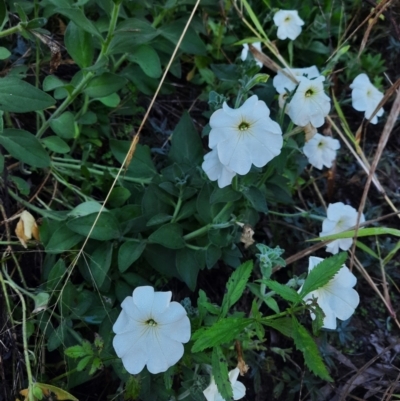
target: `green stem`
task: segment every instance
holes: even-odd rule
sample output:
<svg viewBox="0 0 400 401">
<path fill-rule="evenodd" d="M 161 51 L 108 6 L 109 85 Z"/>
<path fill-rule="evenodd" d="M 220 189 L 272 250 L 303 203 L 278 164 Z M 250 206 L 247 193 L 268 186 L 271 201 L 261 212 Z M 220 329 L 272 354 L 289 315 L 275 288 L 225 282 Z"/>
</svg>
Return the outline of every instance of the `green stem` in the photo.
<svg viewBox="0 0 400 401">
<path fill-rule="evenodd" d="M 213 222 L 218 222 L 218 219 L 224 214 L 226 210 L 230 208 L 232 204 L 232 202 L 227 202 L 225 205 L 218 214 L 214 217 Z"/>
<path fill-rule="evenodd" d="M 111 42 L 114 36 L 116 26 L 120 10 L 121 2 L 119 1 L 117 2 L 113 2 L 113 10 L 112 10 L 110 22 L 107 36 L 102 46 L 102 47 L 98 60 L 102 58 L 107 55 L 108 49 Z"/>
<path fill-rule="evenodd" d="M 36 135 L 38 139 L 42 136 L 49 127 L 52 120 L 56 118 L 63 113 L 66 108 L 74 101 L 84 88 L 91 78 L 95 75 L 94 72 L 89 71 L 85 75 L 80 82 L 73 91 L 62 103 L 42 126 L 38 131 Z"/>
<path fill-rule="evenodd" d="M 152 178 L 137 178 L 131 177 L 121 176 L 122 179 L 126 181 L 141 184 L 141 185 L 150 184 L 152 180 Z M 64 163 L 54 161 L 52 166 L 56 167 L 65 168 L 73 170 L 79 170 L 81 169 L 81 165 Z M 103 166 L 101 166 L 105 171 L 100 171 L 93 168 L 87 168 L 90 173 L 97 175 L 103 175 L 106 170 L 114 179 L 116 177 L 117 173 L 113 172 L 112 168 L 108 168 Z"/>
<path fill-rule="evenodd" d="M 323 221 L 325 218 L 322 216 L 316 215 L 309 212 L 302 212 L 290 214 L 291 213 L 282 213 L 269 210 L 269 212 L 267 213 L 271 214 L 284 217 L 308 217 L 319 221 Z"/>
<path fill-rule="evenodd" d="M 22 24 L 18 24 L 17 26 L 9 28 L 9 29 L 4 30 L 0 32 L 0 38 L 11 35 L 15 33 L 21 32 L 23 29 L 21 25 Z"/>
<path fill-rule="evenodd" d="M 200 236 L 208 232 L 208 231 L 212 226 L 212 224 L 208 224 L 208 225 L 201 227 L 201 228 L 183 236 L 183 238 L 186 242 L 187 241 Z"/>
<path fill-rule="evenodd" d="M 264 184 L 266 180 L 270 177 L 274 169 L 275 168 L 271 165 L 267 165 L 267 167 L 260 180 L 258 184 L 257 183 L 257 188 L 261 188 Z"/>
<path fill-rule="evenodd" d="M 49 217 L 54 220 L 59 221 L 63 221 L 66 219 L 65 218 L 58 216 L 55 212 L 54 214 L 50 212 L 46 211 L 35 206 L 21 198 L 10 189 L 8 187 L 8 194 L 17 201 L 28 209 L 32 210 L 44 217 Z"/>
<path fill-rule="evenodd" d="M 22 310 L 22 329 L 23 345 L 24 357 L 26 366 L 26 370 L 28 379 L 28 401 L 34 401 L 33 389 L 34 385 L 33 377 L 29 358 L 28 345 L 27 337 L 26 316 L 26 305 L 25 300 L 23 296 L 19 290 L 12 285 L 14 284 L 7 282 L 13 289 L 19 297 L 21 302 Z"/>
<path fill-rule="evenodd" d="M 292 315 L 300 311 L 302 311 L 307 308 L 304 306 L 299 306 L 301 307 L 292 308 L 294 309 L 291 308 L 283 312 L 273 315 L 264 317 L 260 319 L 260 322 L 263 323 L 265 322 L 267 325 L 267 321 L 272 320 L 289 315 Z"/>
<path fill-rule="evenodd" d="M 182 204 L 182 188 L 180 188 L 180 191 L 178 200 L 176 205 L 175 208 L 171 221 L 171 223 L 174 223 L 176 220 L 178 214 L 181 208 Z"/>
</svg>

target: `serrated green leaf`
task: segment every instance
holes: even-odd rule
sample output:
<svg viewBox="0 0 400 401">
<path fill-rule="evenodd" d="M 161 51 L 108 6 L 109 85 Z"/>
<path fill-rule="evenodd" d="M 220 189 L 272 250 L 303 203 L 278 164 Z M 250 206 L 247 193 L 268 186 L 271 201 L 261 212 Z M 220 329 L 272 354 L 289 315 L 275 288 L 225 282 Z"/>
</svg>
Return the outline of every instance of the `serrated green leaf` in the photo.
<svg viewBox="0 0 400 401">
<path fill-rule="evenodd" d="M 253 261 L 247 261 L 236 269 L 231 276 L 227 284 L 227 292 L 224 297 L 222 303 L 221 309 L 220 318 L 225 317 L 229 310 L 239 299 L 242 295 L 247 283 L 253 268 Z"/>
<path fill-rule="evenodd" d="M 78 372 L 83 371 L 92 359 L 92 356 L 86 356 L 82 358 L 77 365 L 76 369 Z"/>
<path fill-rule="evenodd" d="M 286 300 L 294 303 L 298 302 L 302 299 L 296 291 L 289 287 L 285 285 L 283 285 L 275 281 L 270 279 L 266 280 L 262 279 L 261 282 L 266 285 L 266 286 Z"/>
<path fill-rule="evenodd" d="M 265 320 L 261 323 L 276 330 L 280 332 L 286 336 L 292 338 L 293 334 L 292 324 L 292 320 L 287 317 L 283 317 L 285 318 L 281 318 L 272 320 Z"/>
<path fill-rule="evenodd" d="M 347 257 L 347 252 L 342 252 L 330 257 L 325 259 L 311 270 L 308 275 L 300 292 L 300 297 L 302 298 L 309 293 L 322 287 L 328 283 L 341 268 L 345 261 Z"/>
<path fill-rule="evenodd" d="M 77 345 L 69 347 L 64 350 L 64 354 L 69 357 L 74 359 L 81 358 L 87 356 L 91 356 L 93 355 L 93 351 L 91 346 L 89 342 L 85 341 L 81 345 Z"/>
<path fill-rule="evenodd" d="M 221 347 L 217 346 L 213 348 L 212 357 L 212 366 L 213 374 L 218 390 L 221 395 L 225 400 L 229 400 L 233 399 L 233 393 L 232 386 L 229 380 L 229 376 L 226 359 L 222 351 Z"/>
<path fill-rule="evenodd" d="M 314 341 L 310 335 L 304 327 L 299 323 L 295 317 L 292 318 L 293 336 L 294 342 L 297 349 L 303 353 L 304 359 L 307 366 L 314 374 L 327 381 L 332 382 L 333 380 L 330 376 Z"/>
<path fill-rule="evenodd" d="M 238 337 L 243 330 L 252 323 L 252 319 L 246 318 L 225 318 L 217 322 L 212 326 L 203 331 L 198 331 L 193 334 L 192 338 L 195 342 L 192 348 L 192 352 L 199 352 L 204 350 L 204 349 L 231 342 Z"/>
</svg>

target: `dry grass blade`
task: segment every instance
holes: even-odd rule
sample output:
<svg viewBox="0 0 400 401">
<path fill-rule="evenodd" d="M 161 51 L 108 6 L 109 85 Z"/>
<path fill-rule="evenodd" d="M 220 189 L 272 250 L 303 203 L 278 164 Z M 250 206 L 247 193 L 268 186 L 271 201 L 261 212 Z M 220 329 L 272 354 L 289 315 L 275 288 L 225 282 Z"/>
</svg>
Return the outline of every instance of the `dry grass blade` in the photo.
<svg viewBox="0 0 400 401">
<path fill-rule="evenodd" d="M 357 225 L 355 231 L 355 239 L 357 236 L 358 226 L 362 213 L 364 209 L 367 197 L 372 180 L 375 174 L 376 169 L 385 147 L 395 124 L 400 113 L 400 91 L 398 91 L 396 97 L 385 125 L 383 129 L 373 161 L 371 165 L 360 203 L 358 211 Z M 355 242 L 352 249 L 352 257 L 350 263 L 350 270 L 353 264 L 355 246 Z"/>
<path fill-rule="evenodd" d="M 79 259 L 80 258 L 93 230 L 96 225 L 113 189 L 115 186 L 129 158 L 133 156 L 136 145 L 139 139 L 140 133 L 146 121 L 153 106 L 167 74 L 171 66 L 177 52 L 189 26 L 201 0 L 197 0 L 195 5 L 176 46 L 162 77 L 155 93 L 138 130 L 132 141 L 130 148 L 112 183 L 108 193 L 87 235 L 80 249 L 70 265 L 69 271 L 64 284 L 60 292 L 60 294 L 55 305 L 59 302 L 64 289 Z"/>
<path fill-rule="evenodd" d="M 381 2 L 381 3 L 376 5 L 376 8 L 372 11 L 376 14 L 375 15 L 372 20 L 368 18 L 368 26 L 364 34 L 359 51 L 358 56 L 359 58 L 365 47 L 372 29 L 377 22 L 381 15 L 390 6 L 391 0 Z"/>
</svg>

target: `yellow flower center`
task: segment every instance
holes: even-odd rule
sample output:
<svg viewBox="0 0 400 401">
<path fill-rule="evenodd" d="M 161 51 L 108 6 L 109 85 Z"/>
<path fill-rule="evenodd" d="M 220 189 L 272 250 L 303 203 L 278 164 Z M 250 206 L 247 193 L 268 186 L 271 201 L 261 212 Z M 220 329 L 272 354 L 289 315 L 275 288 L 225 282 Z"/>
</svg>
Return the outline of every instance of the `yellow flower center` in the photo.
<svg viewBox="0 0 400 401">
<path fill-rule="evenodd" d="M 244 121 L 240 123 L 238 127 L 239 130 L 241 131 L 245 131 L 249 129 L 250 128 L 250 124 Z"/>
<path fill-rule="evenodd" d="M 314 94 L 314 90 L 312 88 L 308 89 L 305 93 L 305 97 L 310 97 Z"/>
</svg>

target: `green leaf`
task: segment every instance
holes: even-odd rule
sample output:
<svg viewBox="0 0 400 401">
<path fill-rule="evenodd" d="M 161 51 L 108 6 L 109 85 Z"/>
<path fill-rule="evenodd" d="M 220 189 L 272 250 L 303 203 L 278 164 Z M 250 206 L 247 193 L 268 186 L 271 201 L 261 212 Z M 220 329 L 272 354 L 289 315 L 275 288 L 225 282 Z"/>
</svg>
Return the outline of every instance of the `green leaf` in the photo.
<svg viewBox="0 0 400 401">
<path fill-rule="evenodd" d="M 255 210 L 259 212 L 268 213 L 268 208 L 265 195 L 256 187 L 252 186 L 243 190 L 243 194 L 247 200 L 248 200 Z"/>
<path fill-rule="evenodd" d="M 311 270 L 308 275 L 301 290 L 299 295 L 302 298 L 309 293 L 322 287 L 328 283 L 341 268 L 345 261 L 347 257 L 347 252 L 342 252 L 330 257 L 325 259 Z"/>
<path fill-rule="evenodd" d="M 293 317 L 293 338 L 296 348 L 303 353 L 304 359 L 307 366 L 313 373 L 324 380 L 331 382 L 333 381 L 328 372 L 324 364 L 317 347 L 314 341 L 310 335 L 304 327 L 299 323 L 295 317 Z"/>
<path fill-rule="evenodd" d="M 127 170 L 127 175 L 136 177 L 141 178 L 151 178 L 156 174 L 156 170 L 151 157 L 150 150 L 147 146 L 143 146 L 139 144 L 136 147 L 135 152 Z M 131 141 L 126 141 L 110 139 L 110 145 L 111 151 L 114 156 L 118 162 L 122 163 L 129 149 Z"/>
<path fill-rule="evenodd" d="M 237 268 L 233 273 L 229 279 L 227 285 L 227 291 L 223 299 L 221 309 L 220 318 L 225 317 L 229 310 L 239 299 L 242 295 L 247 283 L 253 268 L 253 261 L 247 261 Z"/>
<path fill-rule="evenodd" d="M 43 139 L 42 138 L 42 143 L 43 143 L 45 147 L 54 152 L 62 154 L 67 153 L 71 150 L 69 146 L 65 141 L 60 138 L 56 136 L 50 136 Z"/>
<path fill-rule="evenodd" d="M 159 35 L 159 32 L 146 20 L 135 18 L 128 18 L 118 24 L 116 31 L 110 43 L 108 50 L 108 54 L 113 54 L 130 53 L 134 47 L 142 44 L 147 43 Z"/>
<path fill-rule="evenodd" d="M 179 164 L 184 163 L 189 163 L 191 166 L 200 164 L 203 159 L 203 146 L 199 135 L 188 113 L 185 111 L 172 135 L 171 146 L 168 156 L 171 160 Z"/>
<path fill-rule="evenodd" d="M 168 222 L 171 221 L 172 217 L 172 216 L 166 213 L 159 213 L 154 216 L 150 218 L 146 225 L 147 227 L 151 227 L 151 226 L 163 224 Z"/>
<path fill-rule="evenodd" d="M 91 66 L 93 61 L 94 53 L 94 46 L 92 37 L 91 33 L 87 32 L 84 28 L 79 26 L 72 20 L 68 24 L 64 37 L 65 45 L 70 56 L 76 63 L 80 68 L 86 68 Z"/>
<path fill-rule="evenodd" d="M 67 216 L 72 217 L 79 217 L 86 216 L 86 215 L 98 212 L 101 210 L 102 206 L 99 202 L 93 201 L 88 201 L 82 203 L 77 206 L 67 214 Z M 103 210 L 107 210 L 105 207 Z"/>
<path fill-rule="evenodd" d="M 5 129 L 0 135 L 0 143 L 14 158 L 34 167 L 38 167 L 42 168 L 50 165 L 51 161 L 49 156 L 38 139 L 32 134 L 24 130 L 16 129 Z"/>
<path fill-rule="evenodd" d="M 84 370 L 91 360 L 92 360 L 93 356 L 86 356 L 82 358 L 77 365 L 76 370 L 79 372 Z"/>
<path fill-rule="evenodd" d="M 112 94 L 123 88 L 127 83 L 127 79 L 123 78 L 118 75 L 106 72 L 98 76 L 94 77 L 88 84 L 85 89 L 84 93 L 93 98 L 103 98 Z"/>
<path fill-rule="evenodd" d="M 70 230 L 64 222 L 53 234 L 52 234 L 49 241 L 45 247 L 47 253 L 60 253 L 68 251 L 72 249 L 78 243 L 83 240 L 82 236 Z"/>
<path fill-rule="evenodd" d="M 99 245 L 92 254 L 90 258 L 89 266 L 92 278 L 97 288 L 101 287 L 106 277 L 111 265 L 113 246 L 113 242 L 106 242 L 106 243 Z"/>
<path fill-rule="evenodd" d="M 158 272 L 168 277 L 179 277 L 176 267 L 176 251 L 164 247 L 160 245 L 152 244 L 148 244 L 144 252 L 144 257 L 149 264 L 153 268 Z"/>
<path fill-rule="evenodd" d="M 176 255 L 176 267 L 179 274 L 181 278 L 192 291 L 194 291 L 196 287 L 197 282 L 197 278 L 199 270 L 203 267 L 201 258 L 199 252 L 202 252 L 186 248 L 183 248 L 178 251 Z"/>
<path fill-rule="evenodd" d="M 146 242 L 140 242 L 126 241 L 120 246 L 118 254 L 118 267 L 120 272 L 125 272 L 142 254 L 146 246 Z"/>
<path fill-rule="evenodd" d="M 68 111 L 63 113 L 58 117 L 50 121 L 50 126 L 54 133 L 62 138 L 67 139 L 71 139 L 75 137 L 76 130 L 75 117 L 71 112 Z"/>
<path fill-rule="evenodd" d="M 6 48 L 4 47 L 0 47 L 0 60 L 4 60 L 10 57 L 11 56 L 11 52 Z"/>
<path fill-rule="evenodd" d="M 263 321 L 262 323 L 267 326 L 272 328 L 278 331 L 284 335 L 290 338 L 294 337 L 293 336 L 293 326 L 292 321 L 293 320 L 288 317 L 282 317 L 284 318 L 280 318 L 269 321 Z"/>
<path fill-rule="evenodd" d="M 25 195 L 29 195 L 31 189 L 31 185 L 28 184 L 28 182 L 20 177 L 12 175 L 9 175 L 8 177 L 17 187 L 20 194 Z"/>
<path fill-rule="evenodd" d="M 285 285 L 283 285 L 273 280 L 267 279 L 269 280 L 260 280 L 260 281 L 273 291 L 277 293 L 279 295 L 284 299 L 291 302 L 296 303 L 300 301 L 302 299 L 296 291 L 289 287 Z"/>
<path fill-rule="evenodd" d="M 46 288 L 47 291 L 52 292 L 60 286 L 62 279 L 66 272 L 66 267 L 65 263 L 63 259 L 59 259 L 55 264 L 50 271 L 47 279 Z"/>
<path fill-rule="evenodd" d="M 54 13 L 58 13 L 65 16 L 75 23 L 79 27 L 89 33 L 97 37 L 103 42 L 102 36 L 95 25 L 86 17 L 82 10 L 75 8 L 56 8 Z"/>
<path fill-rule="evenodd" d="M 179 249 L 185 247 L 185 242 L 182 233 L 182 229 L 180 225 L 175 223 L 170 223 L 162 226 L 149 236 L 149 241 L 154 243 L 159 244 L 171 249 Z"/>
<path fill-rule="evenodd" d="M 3 172 L 4 168 L 4 157 L 0 152 L 0 175 Z"/>
<path fill-rule="evenodd" d="M 207 248 L 206 253 L 206 264 L 208 269 L 211 269 L 220 258 L 221 258 L 222 252 L 220 248 L 214 245 L 210 244 Z"/>
<path fill-rule="evenodd" d="M 102 241 L 106 241 L 119 238 L 121 234 L 118 223 L 114 216 L 109 212 L 103 211 L 100 215 L 91 233 L 90 238 Z M 86 237 L 91 230 L 97 217 L 98 213 L 94 213 L 78 218 L 76 218 L 67 222 L 67 226 L 74 232 L 82 235 Z"/>
<path fill-rule="evenodd" d="M 221 202 L 225 203 L 229 202 L 233 202 L 241 198 L 242 194 L 239 192 L 234 190 L 229 186 L 222 188 L 215 188 L 211 195 L 210 199 L 210 203 L 213 204 Z"/>
<path fill-rule="evenodd" d="M 93 350 L 91 345 L 88 341 L 84 341 L 83 340 L 82 345 L 77 345 L 69 347 L 64 350 L 64 354 L 69 357 L 74 359 L 81 358 L 85 356 L 93 356 Z"/>
<path fill-rule="evenodd" d="M 224 399 L 225 400 L 233 400 L 233 393 L 232 386 L 229 380 L 228 368 L 227 367 L 227 362 L 223 353 L 221 347 L 217 346 L 213 348 L 212 357 L 212 372 L 219 392 Z"/>
<path fill-rule="evenodd" d="M 108 201 L 110 205 L 114 208 L 116 208 L 120 207 L 131 197 L 131 193 L 128 189 L 121 186 L 117 187 L 114 187 L 109 197 Z"/>
<path fill-rule="evenodd" d="M 95 99 L 103 104 L 108 107 L 113 108 L 117 107 L 120 103 L 121 100 L 118 94 L 117 93 L 113 93 L 105 97 Z"/>
<path fill-rule="evenodd" d="M 0 110 L 18 113 L 25 113 L 38 110 L 42 110 L 50 107 L 55 104 L 55 100 L 49 95 L 32 85 L 20 79 L 11 77 L 7 77 L 3 78 L 0 78 Z"/>
<path fill-rule="evenodd" d="M 192 340 L 195 341 L 191 351 L 195 353 L 202 351 L 207 348 L 209 348 L 226 343 L 230 343 L 240 335 L 246 327 L 252 323 L 252 319 L 244 318 L 226 318 L 216 322 L 211 327 L 206 329 L 202 328 L 192 335 Z"/>
<path fill-rule="evenodd" d="M 372 228 L 360 228 L 357 232 L 357 237 L 373 236 L 378 235 L 392 235 L 400 238 L 400 230 L 386 227 L 374 227 Z M 355 230 L 349 230 L 343 232 L 327 236 L 312 239 L 307 241 L 322 241 L 334 239 L 351 238 L 355 237 Z"/>
<path fill-rule="evenodd" d="M 136 63 L 140 66 L 144 73 L 150 77 L 155 78 L 159 78 L 162 72 L 160 59 L 157 53 L 152 46 L 147 45 L 143 44 L 133 49 L 131 53 L 128 56 L 128 60 Z"/>
<path fill-rule="evenodd" d="M 49 293 L 41 292 L 32 296 L 34 300 L 34 308 L 33 313 L 37 313 L 42 311 L 46 309 L 47 308 L 50 297 Z"/>
<path fill-rule="evenodd" d="M 207 49 L 204 43 L 200 38 L 193 28 L 189 27 L 180 45 L 180 49 L 184 52 L 188 54 L 203 55 L 207 55 Z M 181 20 L 174 21 L 166 26 L 164 25 L 160 30 L 162 36 L 163 36 L 175 45 L 177 44 L 180 37 L 184 29 L 186 21 Z"/>
<path fill-rule="evenodd" d="M 65 86 L 65 84 L 62 80 L 57 77 L 53 75 L 47 75 L 44 80 L 42 86 L 44 91 L 46 92 L 51 91 L 58 88 Z"/>
</svg>

